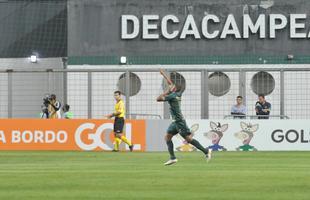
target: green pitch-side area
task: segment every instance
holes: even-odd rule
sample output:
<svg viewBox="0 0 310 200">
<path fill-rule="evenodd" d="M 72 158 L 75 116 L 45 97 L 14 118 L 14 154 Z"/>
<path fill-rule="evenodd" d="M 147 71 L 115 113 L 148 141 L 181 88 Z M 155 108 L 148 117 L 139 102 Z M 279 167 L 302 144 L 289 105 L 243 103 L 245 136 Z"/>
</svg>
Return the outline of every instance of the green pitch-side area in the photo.
<svg viewBox="0 0 310 200">
<path fill-rule="evenodd" d="M 166 200 L 193 199 L 202 200 L 209 199 L 220 200 L 224 199 L 231 200 L 295 200 L 310 200 L 310 152 L 214 152 L 214 158 L 210 163 L 206 163 L 201 153 L 177 153 L 178 163 L 171 166 L 162 166 L 168 157 L 168 153 L 125 153 L 91 152 L 14 152 L 0 151 L 0 200 L 14 200 L 29 199 L 34 200 L 63 199 L 67 200 L 88 199 L 100 199 L 109 200 L 116 199 L 147 200 L 151 199 Z"/>
</svg>

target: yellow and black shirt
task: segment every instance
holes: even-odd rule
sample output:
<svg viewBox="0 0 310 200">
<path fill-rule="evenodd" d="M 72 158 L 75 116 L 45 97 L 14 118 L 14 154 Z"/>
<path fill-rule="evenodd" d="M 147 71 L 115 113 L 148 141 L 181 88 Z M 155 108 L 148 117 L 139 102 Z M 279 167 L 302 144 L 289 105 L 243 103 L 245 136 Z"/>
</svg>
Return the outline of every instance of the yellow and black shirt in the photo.
<svg viewBox="0 0 310 200">
<path fill-rule="evenodd" d="M 125 106 L 123 100 L 119 100 L 115 105 L 115 113 L 118 113 L 119 111 L 120 114 L 114 117 L 122 118 L 125 117 L 125 111 L 126 113 L 125 108 Z"/>
</svg>

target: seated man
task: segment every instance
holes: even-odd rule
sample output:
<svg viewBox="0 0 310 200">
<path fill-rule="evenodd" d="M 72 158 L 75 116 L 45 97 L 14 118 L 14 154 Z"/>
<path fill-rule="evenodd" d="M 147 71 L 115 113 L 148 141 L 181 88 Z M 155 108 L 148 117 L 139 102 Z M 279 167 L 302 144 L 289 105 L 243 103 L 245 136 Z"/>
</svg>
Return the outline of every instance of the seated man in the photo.
<svg viewBox="0 0 310 200">
<path fill-rule="evenodd" d="M 235 116 L 234 117 L 234 119 L 244 119 L 247 111 L 246 106 L 243 105 L 243 97 L 241 96 L 237 96 L 236 100 L 237 104 L 232 106 L 231 111 L 231 115 Z M 242 116 L 243 115 L 245 116 Z"/>
</svg>

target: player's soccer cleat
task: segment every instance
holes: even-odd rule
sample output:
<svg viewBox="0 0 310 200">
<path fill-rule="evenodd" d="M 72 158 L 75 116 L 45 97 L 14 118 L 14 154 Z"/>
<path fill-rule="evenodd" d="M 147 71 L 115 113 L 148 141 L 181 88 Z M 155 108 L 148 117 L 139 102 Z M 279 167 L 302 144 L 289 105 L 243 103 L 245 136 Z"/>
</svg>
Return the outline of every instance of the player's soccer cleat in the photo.
<svg viewBox="0 0 310 200">
<path fill-rule="evenodd" d="M 212 150 L 210 147 L 208 150 L 208 154 L 206 155 L 207 161 L 208 162 L 211 160 L 212 156 Z"/>
<path fill-rule="evenodd" d="M 134 148 L 134 145 L 133 144 L 129 146 L 130 151 L 132 152 Z"/>
<path fill-rule="evenodd" d="M 176 159 L 171 159 L 164 163 L 165 166 L 171 165 L 177 163 L 178 160 Z"/>
<path fill-rule="evenodd" d="M 117 150 L 113 149 L 112 152 L 119 152 L 119 150 Z"/>
</svg>

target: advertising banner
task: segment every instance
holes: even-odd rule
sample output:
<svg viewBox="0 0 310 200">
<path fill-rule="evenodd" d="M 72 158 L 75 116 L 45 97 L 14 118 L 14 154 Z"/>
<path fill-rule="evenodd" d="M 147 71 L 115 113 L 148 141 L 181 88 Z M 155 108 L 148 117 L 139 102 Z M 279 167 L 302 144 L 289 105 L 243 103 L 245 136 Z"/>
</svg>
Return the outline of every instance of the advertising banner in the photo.
<svg viewBox="0 0 310 200">
<path fill-rule="evenodd" d="M 113 129 L 113 120 L 52 120 L 30 119 L 5 119 L 0 121 L 0 150 L 66 150 L 105 151 L 109 151 L 113 149 L 113 142 L 114 138 Z M 145 150 L 145 120 L 126 120 L 124 131 L 125 136 L 135 144 L 134 150 L 141 151 Z M 123 145 L 120 149 L 128 148 L 127 146 Z"/>
<path fill-rule="evenodd" d="M 200 142 L 203 146 L 211 148 L 215 151 L 310 151 L 310 132 L 309 121 L 305 120 L 188 120 L 187 122 L 192 131 L 192 136 Z M 113 120 L 52 120 L 30 119 L 5 119 L 0 121 L 0 150 L 58 150 L 81 151 L 109 151 L 113 149 L 114 134 L 113 133 Z M 125 136 L 135 144 L 134 151 L 166 151 L 167 149 L 164 139 L 170 120 L 126 120 L 124 131 Z M 176 151 L 196 151 L 195 147 L 187 143 L 180 135 L 176 135 L 173 139 L 174 145 Z M 122 151 L 128 150 L 128 146 L 122 143 L 120 148 Z"/>
<path fill-rule="evenodd" d="M 199 141 L 205 146 L 211 148 L 215 151 L 274 151 L 283 150 L 287 151 L 296 150 L 306 151 L 310 150 L 310 132 L 309 121 L 305 120 L 188 120 L 188 126 L 192 129 L 193 137 Z M 181 151 L 195 151 L 196 149 L 189 144 L 187 144 L 181 136 L 177 135 L 173 140 L 176 150 Z"/>
</svg>

